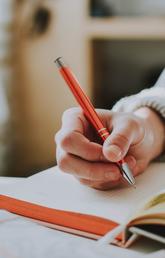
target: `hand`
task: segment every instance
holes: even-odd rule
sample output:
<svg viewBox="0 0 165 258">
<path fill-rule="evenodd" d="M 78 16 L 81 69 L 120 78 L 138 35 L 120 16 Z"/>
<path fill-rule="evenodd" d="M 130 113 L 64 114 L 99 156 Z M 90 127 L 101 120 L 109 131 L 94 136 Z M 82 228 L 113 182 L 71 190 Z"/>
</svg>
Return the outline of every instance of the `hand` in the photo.
<svg viewBox="0 0 165 258">
<path fill-rule="evenodd" d="M 144 171 L 148 165 L 150 161 L 161 153 L 163 147 L 164 131 L 164 126 L 161 120 L 157 114 L 148 108 L 144 108 L 140 109 L 134 113 L 120 113 L 98 109 L 97 112 L 104 125 L 111 133 L 102 146 L 96 131 L 91 126 L 79 108 L 73 108 L 64 112 L 62 120 L 62 127 L 55 137 L 57 145 L 57 161 L 58 165 L 62 171 L 69 173 L 77 177 L 80 181 L 82 183 L 95 188 L 103 190 L 111 188 L 121 183 L 122 179 L 119 169 L 114 162 L 116 162 L 124 158 L 135 176 Z"/>
</svg>

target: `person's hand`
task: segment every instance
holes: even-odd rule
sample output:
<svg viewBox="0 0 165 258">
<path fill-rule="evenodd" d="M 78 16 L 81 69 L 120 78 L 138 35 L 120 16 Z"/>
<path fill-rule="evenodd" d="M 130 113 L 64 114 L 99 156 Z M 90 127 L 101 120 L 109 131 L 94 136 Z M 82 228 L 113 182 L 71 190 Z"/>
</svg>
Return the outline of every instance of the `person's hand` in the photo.
<svg viewBox="0 0 165 258">
<path fill-rule="evenodd" d="M 73 108 L 64 112 L 62 119 L 62 126 L 60 130 L 56 135 L 55 139 L 57 144 L 57 163 L 60 169 L 65 172 L 73 175 L 79 179 L 81 183 L 85 184 L 94 188 L 103 190 L 111 188 L 119 184 L 123 180 L 118 167 L 114 162 L 119 161 L 124 158 L 135 176 L 144 171 L 148 165 L 150 161 L 161 153 L 163 147 L 164 131 L 163 123 L 157 114 L 148 108 L 143 108 L 138 110 L 134 113 L 120 113 L 98 109 L 97 112 L 104 125 L 111 133 L 102 146 L 96 132 L 89 123 L 82 112 L 79 108 Z"/>
</svg>

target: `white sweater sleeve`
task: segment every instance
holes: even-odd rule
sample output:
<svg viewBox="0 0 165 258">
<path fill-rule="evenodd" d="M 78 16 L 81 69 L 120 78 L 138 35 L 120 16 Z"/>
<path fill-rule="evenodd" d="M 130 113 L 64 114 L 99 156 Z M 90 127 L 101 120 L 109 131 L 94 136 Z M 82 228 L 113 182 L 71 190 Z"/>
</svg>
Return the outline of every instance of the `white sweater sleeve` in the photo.
<svg viewBox="0 0 165 258">
<path fill-rule="evenodd" d="M 126 112 L 131 112 L 141 107 L 146 107 L 144 106 L 150 107 L 156 111 L 165 119 L 165 69 L 164 69 L 155 85 L 152 88 L 143 90 L 139 93 L 134 95 L 123 98 L 116 103 L 113 108 L 113 111 Z"/>
</svg>

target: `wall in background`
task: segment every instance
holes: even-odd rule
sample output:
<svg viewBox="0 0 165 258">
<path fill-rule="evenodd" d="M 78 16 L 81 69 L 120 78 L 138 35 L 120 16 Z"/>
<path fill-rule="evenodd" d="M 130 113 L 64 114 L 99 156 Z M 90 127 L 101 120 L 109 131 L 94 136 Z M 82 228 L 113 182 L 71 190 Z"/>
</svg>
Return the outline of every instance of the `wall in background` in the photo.
<svg viewBox="0 0 165 258">
<path fill-rule="evenodd" d="M 11 84 L 13 72 L 12 67 L 13 39 L 13 34 L 12 27 L 14 15 L 14 0 L 0 0 L 0 175 L 5 175 L 9 168 L 9 162 L 11 142 L 10 134 L 11 124 L 10 108 L 9 105 L 10 91 L 12 86 Z"/>
<path fill-rule="evenodd" d="M 13 89 L 14 100 L 13 107 L 13 112 L 16 117 L 14 128 L 15 135 L 13 145 L 13 153 L 12 170 L 14 175 L 28 175 L 50 166 L 55 165 L 56 160 L 55 155 L 55 148 L 54 137 L 55 133 L 60 127 L 62 114 L 65 109 L 75 105 L 75 102 L 68 89 L 60 76 L 54 63 L 55 59 L 62 55 L 72 67 L 89 94 L 90 88 L 87 87 L 88 84 L 87 79 L 88 68 L 86 56 L 87 51 L 86 43 L 84 39 L 84 22 L 87 10 L 87 1 L 73 0 L 62 0 L 58 1 L 23 1 L 21 5 L 19 1 L 16 10 L 16 23 L 15 40 L 16 50 L 15 54 L 16 58 L 15 67 L 15 85 Z M 38 24 L 41 17 L 41 26 Z M 46 26 L 44 24 L 45 20 Z"/>
</svg>

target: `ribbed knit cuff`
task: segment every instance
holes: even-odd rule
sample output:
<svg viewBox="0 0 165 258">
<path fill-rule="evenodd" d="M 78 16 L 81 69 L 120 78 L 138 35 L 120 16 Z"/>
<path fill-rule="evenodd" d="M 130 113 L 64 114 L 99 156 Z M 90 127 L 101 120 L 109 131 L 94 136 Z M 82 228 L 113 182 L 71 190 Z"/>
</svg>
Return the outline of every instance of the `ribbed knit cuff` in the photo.
<svg viewBox="0 0 165 258">
<path fill-rule="evenodd" d="M 114 111 L 125 112 L 132 112 L 142 107 L 149 107 L 155 110 L 156 111 L 165 119 L 165 69 L 164 69 L 157 82 L 154 87 L 147 89 L 144 90 L 137 94 L 130 96 L 124 98 L 120 100 L 114 105 L 113 109 Z"/>
<path fill-rule="evenodd" d="M 113 110 L 113 111 L 124 112 L 132 112 L 142 107 L 149 107 L 157 111 L 165 120 L 165 88 L 160 88 L 156 87 L 155 90 L 153 87 L 152 91 L 153 95 L 148 94 L 148 96 L 146 96 L 147 91 L 143 95 L 144 91 L 136 95 L 130 96 L 131 97 L 126 97 L 120 100 L 114 105 Z M 160 94 L 161 95 L 161 90 L 163 90 L 164 92 L 163 91 L 164 96 L 161 97 L 156 94 L 153 96 L 155 91 L 155 94 L 158 89 Z M 148 92 L 149 94 L 149 90 L 147 90 Z"/>
<path fill-rule="evenodd" d="M 157 112 L 165 119 L 165 98 L 163 101 L 162 99 L 155 96 L 156 97 L 148 97 L 140 98 L 137 96 L 130 96 L 132 97 L 127 97 L 122 99 L 118 102 L 116 104 L 113 108 L 113 111 L 124 112 L 132 112 L 142 107 L 149 107 L 156 111 Z"/>
</svg>

